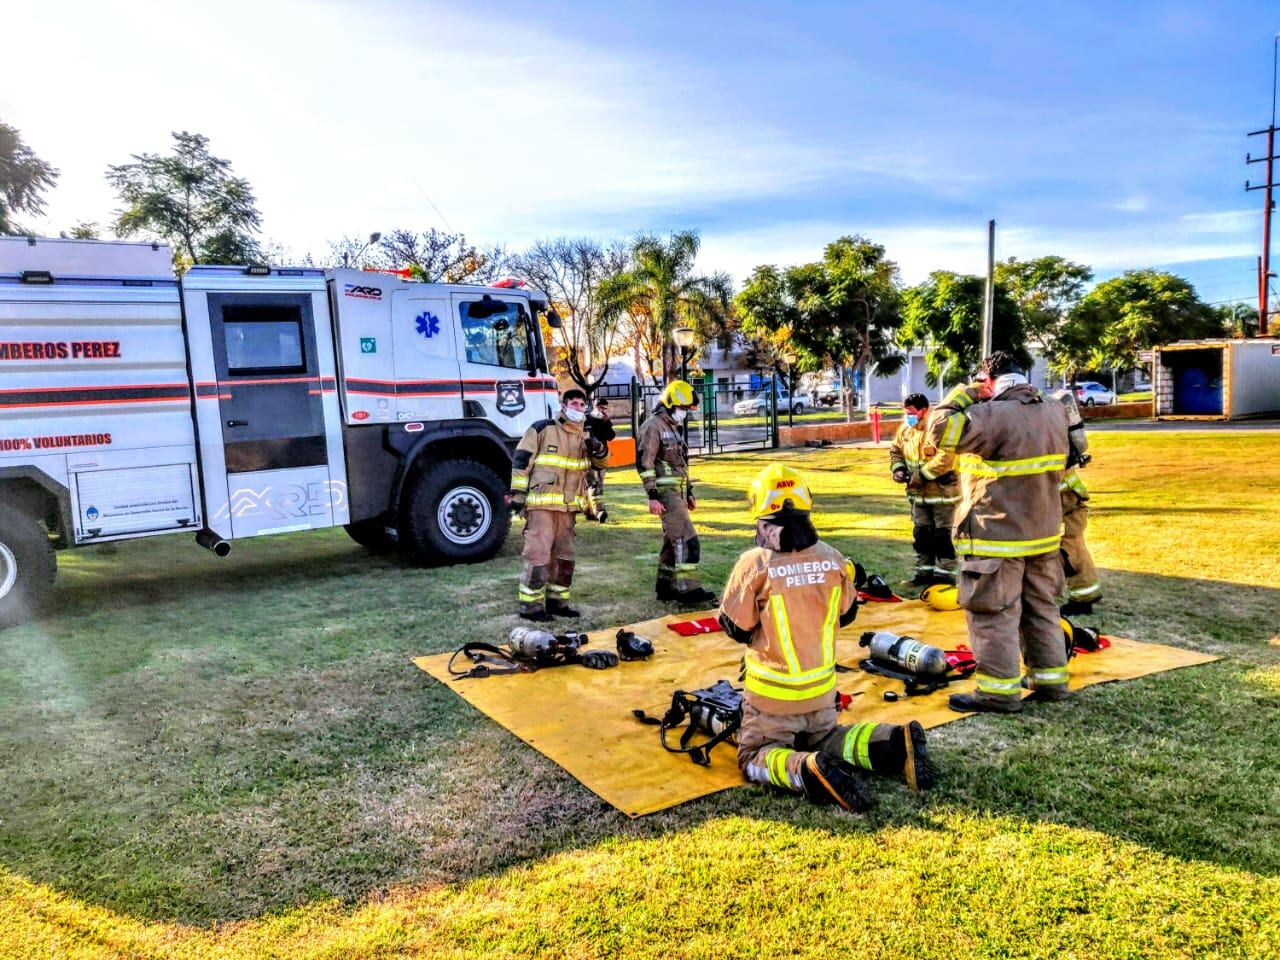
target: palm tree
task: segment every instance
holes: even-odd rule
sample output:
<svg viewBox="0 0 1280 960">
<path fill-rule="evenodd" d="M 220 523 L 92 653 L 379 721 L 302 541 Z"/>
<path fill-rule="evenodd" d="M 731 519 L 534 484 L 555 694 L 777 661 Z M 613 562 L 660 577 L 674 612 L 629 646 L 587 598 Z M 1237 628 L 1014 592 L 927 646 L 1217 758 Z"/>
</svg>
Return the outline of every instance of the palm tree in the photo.
<svg viewBox="0 0 1280 960">
<path fill-rule="evenodd" d="M 695 230 L 673 233 L 665 242 L 654 235 L 642 234 L 633 241 L 630 252 L 631 264 L 628 270 L 602 281 L 597 295 L 605 310 L 615 315 L 630 314 L 633 324 L 647 326 L 650 339 L 660 342 L 664 374 L 668 383 L 679 370 L 679 353 L 671 337 L 672 330 L 683 323 L 699 331 L 704 340 L 721 332 L 727 324 L 732 296 L 731 279 L 724 272 L 704 277 L 693 272 L 701 240 Z"/>
</svg>

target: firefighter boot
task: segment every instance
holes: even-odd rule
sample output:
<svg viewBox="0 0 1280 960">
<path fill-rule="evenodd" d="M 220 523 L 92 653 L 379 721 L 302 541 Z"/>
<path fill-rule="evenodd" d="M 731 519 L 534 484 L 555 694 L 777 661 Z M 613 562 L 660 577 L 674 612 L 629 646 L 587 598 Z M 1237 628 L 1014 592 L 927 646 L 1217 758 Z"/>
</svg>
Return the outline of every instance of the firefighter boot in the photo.
<svg viewBox="0 0 1280 960">
<path fill-rule="evenodd" d="M 715 594 L 700 586 L 695 588 L 677 592 L 673 598 L 680 606 L 690 608 L 711 607 L 717 605 L 718 599 Z"/>
<path fill-rule="evenodd" d="M 547 569 L 545 565 L 536 565 L 525 562 L 518 590 L 519 603 L 518 608 L 519 616 L 524 619 L 536 622 L 550 621 L 551 616 L 546 610 L 546 595 L 547 591 L 546 578 Z"/>
<path fill-rule="evenodd" d="M 801 769 L 802 789 L 807 799 L 818 805 L 836 804 L 846 810 L 861 812 L 871 809 L 875 804 L 875 799 L 868 790 L 861 773 L 853 766 L 841 760 L 823 753 L 811 753 L 806 756 Z"/>
<path fill-rule="evenodd" d="M 905 757 L 902 769 L 904 778 L 909 788 L 914 791 L 928 790 L 936 783 L 938 772 L 936 767 L 929 758 L 924 728 L 919 721 L 913 721 L 894 732 L 902 738 Z"/>
<path fill-rule="evenodd" d="M 977 712 L 1011 714 L 1019 712 L 1021 708 L 1021 700 L 1017 698 L 993 697 L 986 697 L 978 692 L 961 694 L 952 694 L 948 700 L 949 708 L 957 712 Z"/>
<path fill-rule="evenodd" d="M 555 560 L 553 564 L 553 568 L 547 588 L 546 612 L 553 617 L 576 618 L 581 616 L 580 612 L 569 605 L 570 590 L 575 564 L 572 560 Z"/>
</svg>

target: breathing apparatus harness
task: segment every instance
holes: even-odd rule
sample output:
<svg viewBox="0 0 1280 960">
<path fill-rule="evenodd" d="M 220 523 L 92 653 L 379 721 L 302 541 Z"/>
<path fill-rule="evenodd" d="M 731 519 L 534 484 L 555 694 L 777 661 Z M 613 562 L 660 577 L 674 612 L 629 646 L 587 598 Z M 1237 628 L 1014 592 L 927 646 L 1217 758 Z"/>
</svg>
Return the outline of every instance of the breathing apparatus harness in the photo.
<svg viewBox="0 0 1280 960">
<path fill-rule="evenodd" d="M 653 643 L 621 628 L 616 636 L 617 654 L 607 650 L 581 650 L 589 641 L 588 635 L 575 632 L 555 634 L 527 627 L 516 627 L 502 646 L 481 642 L 466 643 L 453 653 L 448 662 L 447 668 L 450 675 L 457 679 L 478 678 L 517 673 L 532 673 L 541 669 L 571 665 L 580 665 L 589 669 L 607 669 L 617 666 L 620 660 L 629 661 L 646 659 L 654 654 Z M 460 656 L 473 665 L 465 670 L 455 668 L 455 663 Z"/>
<path fill-rule="evenodd" d="M 668 752 L 687 755 L 697 765 L 710 766 L 710 750 L 725 741 L 736 742 L 736 735 L 742 723 L 742 691 L 723 679 L 717 681 L 710 687 L 690 692 L 679 690 L 674 692 L 671 705 L 661 719 L 649 716 L 641 709 L 632 710 L 633 714 L 642 724 L 659 726 L 659 742 Z M 669 732 L 681 726 L 688 721 L 679 738 L 679 746 L 672 746 L 668 741 Z M 693 743 L 694 738 L 699 735 L 706 737 L 700 743 Z"/>
</svg>

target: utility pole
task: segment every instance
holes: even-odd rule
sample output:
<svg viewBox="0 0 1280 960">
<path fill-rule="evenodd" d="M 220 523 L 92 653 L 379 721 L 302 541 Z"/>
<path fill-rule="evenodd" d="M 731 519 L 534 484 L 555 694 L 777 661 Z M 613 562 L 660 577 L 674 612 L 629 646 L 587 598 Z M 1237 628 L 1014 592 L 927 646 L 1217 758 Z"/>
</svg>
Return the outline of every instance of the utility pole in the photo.
<svg viewBox="0 0 1280 960">
<path fill-rule="evenodd" d="M 992 351 L 993 321 L 994 315 L 994 276 L 995 254 L 995 219 L 988 221 L 988 265 L 984 295 L 984 306 L 981 342 L 981 359 L 989 356 Z"/>
<path fill-rule="evenodd" d="M 1271 231 L 1271 217 L 1273 208 L 1274 168 L 1275 155 L 1277 58 L 1280 53 L 1280 33 L 1273 40 L 1273 89 L 1271 122 L 1267 128 L 1249 133 L 1248 137 L 1267 135 L 1265 157 L 1253 158 L 1250 154 L 1245 155 L 1247 164 L 1266 163 L 1265 184 L 1253 185 L 1246 180 L 1246 192 L 1264 190 L 1263 233 L 1262 251 L 1258 269 L 1259 319 L 1258 335 L 1263 337 L 1268 334 L 1269 295 L 1270 279 L 1276 275 L 1270 271 Z"/>
</svg>

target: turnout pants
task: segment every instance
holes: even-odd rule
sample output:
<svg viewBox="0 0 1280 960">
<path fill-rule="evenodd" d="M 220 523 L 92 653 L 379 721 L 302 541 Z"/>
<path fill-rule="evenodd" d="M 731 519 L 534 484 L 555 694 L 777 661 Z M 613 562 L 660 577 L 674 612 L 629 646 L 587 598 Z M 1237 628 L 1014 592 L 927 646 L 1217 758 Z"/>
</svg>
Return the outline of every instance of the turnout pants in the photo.
<svg viewBox="0 0 1280 960">
<path fill-rule="evenodd" d="M 970 642 L 977 660 L 976 682 L 979 697 L 991 701 L 1015 701 L 1021 699 L 1021 654 L 1029 671 L 1031 686 L 1052 695 L 1053 691 L 1066 692 L 1068 683 L 1067 656 L 1064 632 L 1060 622 L 1058 599 L 1065 585 L 1061 560 L 1055 552 L 1035 556 L 1012 558 L 967 558 L 962 562 L 957 602 L 965 609 Z"/>
<path fill-rule="evenodd" d="M 520 613 L 529 613 L 545 610 L 547 600 L 568 602 L 575 564 L 574 560 L 576 512 L 529 509 L 526 513 L 526 522 L 523 532 L 523 569 L 518 592 Z"/>
<path fill-rule="evenodd" d="M 743 702 L 743 722 L 738 733 L 738 763 L 745 777 L 751 781 L 775 786 L 795 792 L 802 792 L 801 768 L 810 752 L 823 752 L 866 770 L 891 775 L 901 775 L 906 759 L 904 738 L 901 726 L 869 722 L 839 725 L 835 705 L 807 713 L 784 715 L 766 714 L 748 702 Z"/>
<path fill-rule="evenodd" d="M 913 542 L 916 558 L 916 576 L 938 576 L 954 581 L 957 566 L 956 555 L 951 533 L 955 507 L 954 503 L 930 504 L 912 502 L 911 507 L 913 526 Z"/>
<path fill-rule="evenodd" d="M 1086 542 L 1085 534 L 1088 522 L 1088 501 L 1073 490 L 1064 488 L 1061 492 L 1064 532 L 1061 543 L 1061 554 L 1067 579 L 1066 583 L 1069 599 L 1081 602 L 1092 602 L 1101 598 L 1102 590 L 1094 563 Z"/>
<path fill-rule="evenodd" d="M 658 560 L 656 588 L 660 594 L 666 591 L 681 592 L 698 589 L 697 568 L 700 558 L 700 542 L 690 516 L 685 493 L 682 488 L 672 488 L 660 491 L 660 501 L 665 510 L 661 518 L 663 541 Z"/>
</svg>

